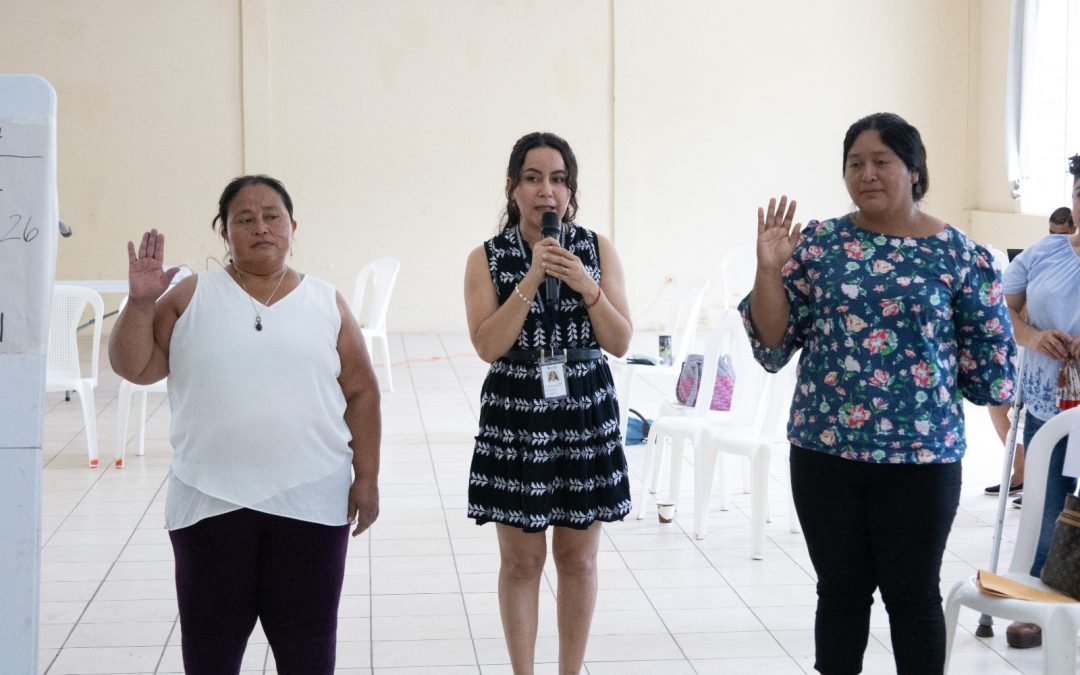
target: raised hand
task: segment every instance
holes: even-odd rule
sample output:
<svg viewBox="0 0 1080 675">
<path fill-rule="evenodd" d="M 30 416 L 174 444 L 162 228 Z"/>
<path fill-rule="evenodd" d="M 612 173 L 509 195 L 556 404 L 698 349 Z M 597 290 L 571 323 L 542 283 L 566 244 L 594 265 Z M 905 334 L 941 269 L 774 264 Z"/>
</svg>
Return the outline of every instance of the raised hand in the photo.
<svg viewBox="0 0 1080 675">
<path fill-rule="evenodd" d="M 756 247 L 758 270 L 779 275 L 782 267 L 791 258 L 800 235 L 801 223 L 792 226 L 797 203 L 793 200 L 789 203 L 787 197 L 782 195 L 778 204 L 775 198 L 770 199 L 767 211 L 759 207 L 758 212 L 758 231 Z"/>
<path fill-rule="evenodd" d="M 167 270 L 163 270 L 164 248 L 164 235 L 153 229 L 144 233 L 137 252 L 133 242 L 128 241 L 129 273 L 129 303 L 154 303 L 167 289 L 172 279 L 179 271 L 179 267 L 173 267 Z"/>
</svg>

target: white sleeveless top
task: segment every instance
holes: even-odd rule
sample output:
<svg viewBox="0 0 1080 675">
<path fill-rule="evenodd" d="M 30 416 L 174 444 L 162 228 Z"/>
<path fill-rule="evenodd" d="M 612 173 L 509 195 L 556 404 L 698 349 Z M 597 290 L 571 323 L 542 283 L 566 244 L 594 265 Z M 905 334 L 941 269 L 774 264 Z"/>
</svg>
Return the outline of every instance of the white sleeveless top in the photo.
<svg viewBox="0 0 1080 675">
<path fill-rule="evenodd" d="M 306 275 L 295 289 L 268 308 L 255 301 L 263 319 L 263 331 L 255 331 L 255 318 L 248 295 L 224 269 L 199 274 L 192 300 L 175 325 L 170 344 L 168 389 L 171 412 L 170 439 L 174 452 L 166 503 L 166 527 L 174 531 L 208 517 L 246 508 L 325 525 L 343 525 L 347 523 L 348 495 L 352 478 L 351 434 L 344 420 L 346 401 L 337 379 L 341 369 L 336 345 L 341 321 L 332 285 Z"/>
</svg>

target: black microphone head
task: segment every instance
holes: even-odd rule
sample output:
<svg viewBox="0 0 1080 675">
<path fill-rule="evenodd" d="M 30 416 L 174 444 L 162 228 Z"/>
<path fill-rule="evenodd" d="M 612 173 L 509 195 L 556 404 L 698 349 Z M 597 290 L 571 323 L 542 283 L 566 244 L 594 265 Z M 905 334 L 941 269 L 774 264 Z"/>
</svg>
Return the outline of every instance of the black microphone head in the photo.
<svg viewBox="0 0 1080 675">
<path fill-rule="evenodd" d="M 558 215 L 552 211 L 547 211 L 542 214 L 541 227 L 541 234 L 543 238 L 553 237 L 558 240 L 561 227 Z"/>
</svg>

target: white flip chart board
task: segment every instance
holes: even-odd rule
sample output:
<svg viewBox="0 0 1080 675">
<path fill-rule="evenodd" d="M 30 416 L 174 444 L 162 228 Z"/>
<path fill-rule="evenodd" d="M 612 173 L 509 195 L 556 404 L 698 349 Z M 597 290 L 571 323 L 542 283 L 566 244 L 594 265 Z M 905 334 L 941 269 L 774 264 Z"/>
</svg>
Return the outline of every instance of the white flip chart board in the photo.
<svg viewBox="0 0 1080 675">
<path fill-rule="evenodd" d="M 0 609 L 0 670 L 15 673 L 37 673 L 40 581 L 41 495 L 45 371 L 47 363 L 48 327 L 58 232 L 58 209 L 56 185 L 56 96 L 49 82 L 37 76 L 0 75 Z"/>
</svg>

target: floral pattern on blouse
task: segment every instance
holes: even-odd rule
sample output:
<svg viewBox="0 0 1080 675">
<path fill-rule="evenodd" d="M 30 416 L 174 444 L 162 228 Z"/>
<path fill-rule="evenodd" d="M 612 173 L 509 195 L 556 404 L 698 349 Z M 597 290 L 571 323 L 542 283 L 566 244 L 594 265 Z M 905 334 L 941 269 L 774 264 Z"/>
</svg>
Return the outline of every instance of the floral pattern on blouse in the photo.
<svg viewBox="0 0 1080 675">
<path fill-rule="evenodd" d="M 790 305 L 788 326 L 781 347 L 767 348 L 756 338 L 750 320 L 749 294 L 739 306 L 756 358 L 769 372 L 777 372 L 800 347 L 798 377 L 788 428 L 789 439 L 795 445 L 854 460 L 877 463 L 947 463 L 960 461 L 966 446 L 962 397 L 980 405 L 1007 403 L 1013 396 L 1015 344 L 999 275 L 991 265 L 991 253 L 951 226 L 932 236 L 915 238 L 890 236 L 861 229 L 848 216 L 807 225 L 791 259 L 783 267 L 783 281 Z"/>
</svg>

